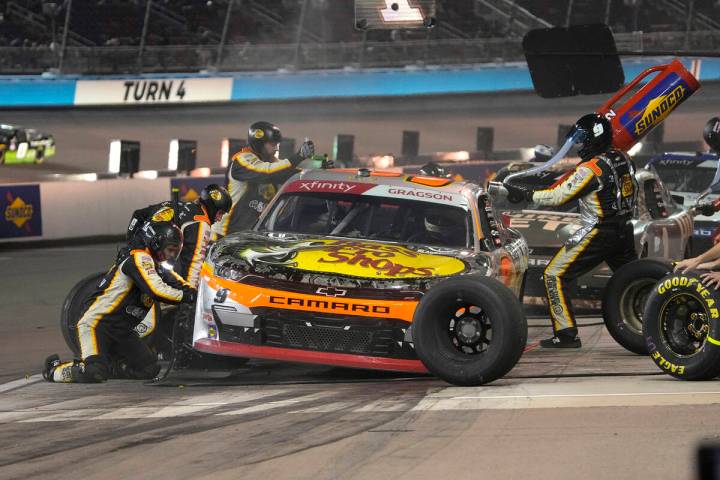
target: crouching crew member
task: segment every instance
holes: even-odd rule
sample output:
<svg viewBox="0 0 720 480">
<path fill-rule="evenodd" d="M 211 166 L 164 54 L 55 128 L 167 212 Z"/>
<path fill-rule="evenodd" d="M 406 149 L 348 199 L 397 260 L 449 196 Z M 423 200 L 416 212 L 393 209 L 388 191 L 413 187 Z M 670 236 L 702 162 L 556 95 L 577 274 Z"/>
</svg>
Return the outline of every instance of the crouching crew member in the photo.
<svg viewBox="0 0 720 480">
<path fill-rule="evenodd" d="M 139 337 L 134 328 L 139 320 L 133 313 L 136 309 L 152 308 L 152 301 L 175 304 L 182 303 L 195 303 L 196 290 L 186 285 L 168 283 L 157 273 L 161 262 L 174 259 L 182 248 L 182 234 L 179 228 L 170 222 L 145 223 L 142 229 L 142 242 L 135 240 L 126 248 L 120 251 L 115 262 L 88 300 L 86 309 L 78 324 L 78 333 L 82 360 L 62 363 L 57 354 L 47 358 L 42 372 L 45 380 L 54 382 L 99 383 L 111 377 L 122 378 L 151 379 L 160 371 L 156 356 Z M 143 302 L 143 294 L 152 300 Z M 122 362 L 113 362 L 114 358 L 122 358 Z"/>
<path fill-rule="evenodd" d="M 229 193 L 224 188 L 214 184 L 210 184 L 203 189 L 197 199 L 192 202 L 178 202 L 177 219 L 173 207 L 173 203 L 168 201 L 146 207 L 135 211 L 128 228 L 127 236 L 129 241 L 140 232 L 138 226 L 150 222 L 173 221 L 179 226 L 183 235 L 183 244 L 177 259 L 174 263 L 173 269 L 168 272 L 177 281 L 193 288 L 198 288 L 201 268 L 206 256 L 211 239 L 211 226 L 230 210 L 231 200 Z M 143 338 L 150 336 L 155 330 L 160 316 L 160 305 L 156 302 L 135 329 L 139 336 Z"/>
<path fill-rule="evenodd" d="M 621 266 L 637 258 L 631 220 L 637 197 L 638 186 L 634 176 L 634 166 L 628 157 L 622 152 L 612 149 L 612 131 L 610 122 L 599 114 L 588 114 L 579 119 L 570 135 L 578 135 L 577 142 L 582 144 L 579 152 L 582 162 L 548 189 L 533 191 L 512 183 L 512 179 L 504 184 L 509 193 L 508 200 L 512 202 L 531 201 L 538 205 L 559 206 L 578 198 L 581 227 L 571 236 L 554 256 L 544 271 L 544 280 L 553 324 L 554 336 L 539 343 L 543 348 L 580 348 L 581 344 L 576 324 L 566 291 L 567 283 L 588 272 L 604 261 L 614 271 Z"/>
</svg>

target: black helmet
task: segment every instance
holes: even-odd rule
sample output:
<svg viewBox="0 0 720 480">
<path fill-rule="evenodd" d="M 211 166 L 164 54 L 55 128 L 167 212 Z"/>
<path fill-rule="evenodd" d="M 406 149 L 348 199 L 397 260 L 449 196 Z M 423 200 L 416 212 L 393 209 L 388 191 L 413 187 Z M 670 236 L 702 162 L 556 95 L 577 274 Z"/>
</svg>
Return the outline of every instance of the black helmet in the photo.
<svg viewBox="0 0 720 480">
<path fill-rule="evenodd" d="M 544 144 L 537 144 L 534 148 L 534 156 L 531 162 L 545 162 L 552 158 L 554 154 L 552 147 Z"/>
<path fill-rule="evenodd" d="M 209 184 L 201 191 L 198 201 L 204 207 L 211 222 L 215 222 L 218 213 L 223 214 L 229 212 L 232 202 L 230 195 L 226 189 L 216 184 Z"/>
<path fill-rule="evenodd" d="M 720 153 L 720 117 L 712 117 L 706 124 L 704 128 L 703 137 L 708 146 L 714 151 Z"/>
<path fill-rule="evenodd" d="M 420 168 L 420 174 L 428 176 L 437 177 L 445 177 L 446 175 L 445 169 L 439 165 L 433 162 L 428 162 Z"/>
<path fill-rule="evenodd" d="M 595 113 L 585 115 L 578 120 L 568 136 L 574 135 L 579 132 L 576 142 L 583 144 L 578 153 L 583 160 L 588 160 L 594 156 L 606 151 L 612 144 L 612 125 L 604 116 Z"/>
<path fill-rule="evenodd" d="M 176 246 L 178 251 L 182 248 L 183 238 L 180 228 L 173 223 L 168 221 L 161 221 L 159 222 L 147 222 L 142 229 L 142 235 L 145 246 L 149 248 L 154 259 L 160 262 L 176 258 L 166 258 L 164 251 L 167 247 Z"/>
<path fill-rule="evenodd" d="M 282 135 L 278 127 L 269 122 L 263 121 L 254 122 L 249 128 L 248 133 L 248 144 L 255 153 L 260 153 L 264 144 L 268 142 L 282 142 Z"/>
<path fill-rule="evenodd" d="M 444 208 L 430 208 L 424 212 L 424 224 L 425 230 L 430 237 L 435 239 L 440 240 L 444 243 L 451 244 L 463 243 L 466 239 L 462 236 L 465 229 L 465 217 L 462 211 L 449 210 Z"/>
</svg>

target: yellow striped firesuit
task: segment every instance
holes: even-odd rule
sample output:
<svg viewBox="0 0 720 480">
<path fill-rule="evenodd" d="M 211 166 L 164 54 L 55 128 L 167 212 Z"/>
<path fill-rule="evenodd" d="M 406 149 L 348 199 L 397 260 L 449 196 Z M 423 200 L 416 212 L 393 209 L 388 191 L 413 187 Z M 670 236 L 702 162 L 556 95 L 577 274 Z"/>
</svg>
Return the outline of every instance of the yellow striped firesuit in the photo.
<svg viewBox="0 0 720 480">
<path fill-rule="evenodd" d="M 224 215 L 220 222 L 213 225 L 213 231 L 216 235 L 223 236 L 233 232 L 249 229 L 253 226 L 268 203 L 274 196 L 280 185 L 298 171 L 296 167 L 303 160 L 298 153 L 287 159 L 281 159 L 269 162 L 263 161 L 260 156 L 249 147 L 245 147 L 233 156 L 226 173 L 226 187 L 232 198 L 232 206 L 230 211 Z"/>
<path fill-rule="evenodd" d="M 152 378 L 159 369 L 155 356 L 132 329 L 138 321 L 135 309 L 153 308 L 153 302 L 180 303 L 188 295 L 188 299 L 194 297 L 193 289 L 179 284 L 169 283 L 161 277 L 157 270 L 156 264 L 148 249 L 140 248 L 130 249 L 126 248 L 118 254 L 118 258 L 86 302 L 86 309 L 78 323 L 78 335 L 82 361 L 60 364 L 53 372 L 54 381 L 89 383 L 103 381 L 110 376 L 112 359 L 121 356 L 130 369 L 141 378 Z"/>
<path fill-rule="evenodd" d="M 555 255 L 545 269 L 544 279 L 554 331 L 574 337 L 577 333 L 576 323 L 566 293 L 566 283 L 591 270 L 604 261 L 613 271 L 622 265 L 637 258 L 631 219 L 636 202 L 638 189 L 633 163 L 621 152 L 612 150 L 580 164 L 549 188 L 535 191 L 532 196 L 533 202 L 539 205 L 558 206 L 574 199 L 578 199 L 581 226 Z"/>
</svg>

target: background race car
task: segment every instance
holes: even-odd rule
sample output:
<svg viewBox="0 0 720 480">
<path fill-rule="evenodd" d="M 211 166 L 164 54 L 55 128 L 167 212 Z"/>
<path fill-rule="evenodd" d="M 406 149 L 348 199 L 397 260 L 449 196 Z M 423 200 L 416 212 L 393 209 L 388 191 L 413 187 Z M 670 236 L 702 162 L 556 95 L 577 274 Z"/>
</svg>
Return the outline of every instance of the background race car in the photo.
<svg viewBox="0 0 720 480">
<path fill-rule="evenodd" d="M 653 157 L 648 163 L 646 168 L 654 171 L 661 178 L 663 183 L 678 200 L 681 196 L 683 200 L 682 206 L 689 209 L 695 204 L 700 194 L 706 190 L 710 185 L 718 166 L 718 155 L 711 153 L 691 153 L 679 152 L 677 153 L 666 153 Z M 705 251 L 720 239 L 720 213 L 715 213 L 712 217 L 700 216 L 695 219 L 694 230 L 691 243 L 692 247 L 692 256 L 696 256 Z M 720 195 L 710 194 L 703 199 L 706 201 L 711 202 L 717 199 Z"/>
<path fill-rule="evenodd" d="M 55 154 L 55 141 L 52 135 L 38 131 L 34 129 L 4 124 L 0 124 L 0 163 L 10 164 L 29 163 L 40 163 Z"/>
<path fill-rule="evenodd" d="M 527 240 L 530 250 L 529 265 L 525 288 L 524 305 L 529 314 L 547 314 L 547 308 L 543 278 L 543 271 L 563 242 L 580 227 L 576 200 L 559 207 L 538 206 L 527 202 L 512 204 L 506 198 L 494 198 L 494 203 L 504 224 L 521 232 Z M 633 216 L 636 250 L 641 257 L 681 259 L 689 255 L 693 228 L 693 216 L 676 203 L 657 175 L 650 170 L 640 169 L 635 174 L 639 187 L 638 204 Z M 603 290 L 612 273 L 605 263 L 577 279 L 572 298 L 576 313 L 596 313 L 599 309 Z M 535 189 L 548 187 L 576 165 L 578 159 L 566 159 L 551 169 L 515 179 L 515 182 L 531 186 Z M 511 164 L 497 174 L 502 178 L 511 172 L 527 169 L 536 164 L 526 162 Z"/>
</svg>

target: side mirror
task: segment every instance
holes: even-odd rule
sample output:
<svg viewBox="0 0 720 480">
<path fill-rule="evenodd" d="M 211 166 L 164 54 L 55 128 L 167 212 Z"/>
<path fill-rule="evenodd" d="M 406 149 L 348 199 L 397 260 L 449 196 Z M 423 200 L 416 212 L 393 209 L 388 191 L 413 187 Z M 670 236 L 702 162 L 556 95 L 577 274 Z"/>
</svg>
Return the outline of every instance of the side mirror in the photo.
<svg viewBox="0 0 720 480">
<path fill-rule="evenodd" d="M 680 195 L 671 195 L 673 200 L 679 205 L 684 205 L 684 197 Z"/>
</svg>

